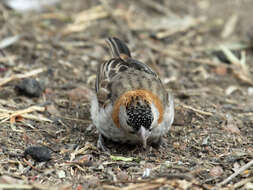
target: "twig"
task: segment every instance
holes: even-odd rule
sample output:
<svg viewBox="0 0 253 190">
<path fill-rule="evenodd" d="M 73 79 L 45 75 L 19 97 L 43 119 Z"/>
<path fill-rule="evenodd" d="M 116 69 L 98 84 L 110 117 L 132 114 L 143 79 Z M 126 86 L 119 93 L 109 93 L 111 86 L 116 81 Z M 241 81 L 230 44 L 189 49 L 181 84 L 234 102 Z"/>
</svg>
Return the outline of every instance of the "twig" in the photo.
<svg viewBox="0 0 253 190">
<path fill-rule="evenodd" d="M 169 174 L 163 174 L 158 176 L 160 177 L 164 177 L 169 180 L 173 179 L 177 179 L 191 181 L 193 180 L 193 177 L 191 175 L 187 174 L 175 174 L 167 173 Z"/>
<path fill-rule="evenodd" d="M 10 190 L 17 189 L 33 189 L 33 186 L 29 185 L 21 184 L 0 184 L 0 189 Z"/>
<path fill-rule="evenodd" d="M 165 6 L 160 4 L 159 2 L 153 1 L 142 0 L 142 3 L 146 4 L 147 6 L 151 8 L 156 10 L 157 11 L 166 15 L 170 17 L 174 17 L 178 16 L 174 14 L 170 9 Z"/>
<path fill-rule="evenodd" d="M 174 35 L 175 34 L 185 32 L 191 28 L 196 26 L 204 22 L 206 20 L 203 18 L 195 18 L 197 19 L 193 19 L 187 24 L 185 24 L 185 25 L 175 29 L 174 30 L 172 29 L 164 31 L 160 31 L 157 33 L 156 34 L 156 38 L 160 39 L 167 38 L 170 36 Z"/>
<path fill-rule="evenodd" d="M 149 189 L 153 189 L 157 188 L 163 184 L 155 183 L 157 184 L 145 183 L 141 183 L 139 184 L 131 184 L 128 186 L 121 189 L 124 190 L 130 190 L 143 189 L 147 190 Z"/>
<path fill-rule="evenodd" d="M 52 122 L 52 121 L 48 119 L 41 116 L 40 117 L 29 114 L 28 113 L 36 111 L 43 112 L 45 111 L 45 107 L 36 106 L 32 106 L 30 107 L 22 110 L 14 111 L 0 108 L 0 123 L 2 123 L 6 121 L 11 119 L 12 118 L 22 115 L 23 118 L 32 119 L 40 121 L 43 121 Z"/>
<path fill-rule="evenodd" d="M 91 123 L 91 120 L 85 120 L 76 118 L 72 118 L 59 115 L 56 115 L 56 117 L 59 117 L 63 119 L 74 121 L 83 123 L 87 124 Z"/>
<path fill-rule="evenodd" d="M 233 187 L 236 189 L 236 188 L 240 187 L 249 182 L 253 181 L 253 177 L 249 177 L 251 178 L 247 178 L 242 180 L 235 184 L 234 185 Z"/>
<path fill-rule="evenodd" d="M 186 62 L 193 62 L 197 63 L 202 64 L 213 66 L 218 66 L 223 65 L 227 67 L 230 67 L 226 64 L 224 64 L 219 62 L 209 61 L 211 60 L 199 59 L 189 58 L 183 57 L 179 55 L 174 54 L 169 52 L 169 50 L 163 49 L 159 47 L 153 43 L 153 44 L 145 42 L 145 46 L 146 45 L 150 48 L 161 53 L 162 54 L 166 55 L 176 60 Z"/>
<path fill-rule="evenodd" d="M 21 74 L 15 74 L 11 76 L 0 81 L 0 87 L 6 84 L 11 81 L 18 79 L 26 78 L 32 76 L 33 76 L 45 71 L 47 69 L 43 68 L 39 68 L 41 69 L 37 69 L 27 72 L 29 73 Z"/>
<path fill-rule="evenodd" d="M 22 114 L 23 118 L 39 121 L 43 121 L 52 123 L 53 121 L 45 117 L 44 117 L 41 115 L 38 116 L 30 114 L 24 114 L 23 116 Z"/>
<path fill-rule="evenodd" d="M 232 66 L 233 72 L 237 78 L 244 82 L 249 83 L 247 84 L 253 85 L 253 80 L 249 72 L 249 70 L 246 64 L 246 55 L 245 51 L 242 51 L 241 54 L 241 59 L 238 59 L 233 53 L 230 49 L 225 46 L 221 45 L 220 47 L 223 52 L 227 58 L 234 66 L 233 68 Z"/>
<path fill-rule="evenodd" d="M 226 184 L 238 175 L 240 174 L 247 169 L 253 165 L 253 160 L 252 160 L 237 170 L 231 175 L 220 183 L 216 185 L 216 187 L 220 187 Z"/>
<path fill-rule="evenodd" d="M 0 49 L 3 49 L 10 46 L 19 40 L 21 35 L 17 35 L 9 37 L 8 37 L 0 41 Z"/>
<path fill-rule="evenodd" d="M 35 167 L 29 162 L 25 159 L 22 160 L 30 167 L 35 170 L 39 172 L 43 172 L 43 171 Z"/>
<path fill-rule="evenodd" d="M 190 106 L 182 104 L 179 104 L 183 107 L 189 109 L 203 115 L 211 116 L 214 115 L 210 112 L 203 111 L 196 108 L 194 108 Z"/>
<path fill-rule="evenodd" d="M 238 19 L 238 17 L 239 19 L 238 14 L 235 14 L 231 16 L 228 21 L 225 25 L 223 30 L 221 34 L 222 39 L 223 38 L 226 38 L 230 36 L 234 31 L 236 26 L 237 26 Z"/>
</svg>

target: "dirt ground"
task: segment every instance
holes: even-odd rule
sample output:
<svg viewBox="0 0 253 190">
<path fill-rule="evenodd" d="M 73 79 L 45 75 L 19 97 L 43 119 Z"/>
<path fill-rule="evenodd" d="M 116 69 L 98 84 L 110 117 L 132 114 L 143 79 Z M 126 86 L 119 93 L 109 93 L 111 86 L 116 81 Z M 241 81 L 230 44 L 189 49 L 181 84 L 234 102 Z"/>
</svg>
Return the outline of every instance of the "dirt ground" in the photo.
<svg viewBox="0 0 253 190">
<path fill-rule="evenodd" d="M 18 13 L 0 4 L 0 155 L 0 189 L 105 189 L 109 190 L 160 189 L 253 189 L 253 60 L 252 48 L 253 40 L 253 0 L 183 0 L 179 1 L 165 0 L 153 1 L 81 0 L 70 1 L 64 0 L 40 13 Z M 102 153 L 96 146 L 98 134 L 90 119 L 89 108 L 89 99 L 94 89 L 97 65 L 111 57 L 104 41 L 108 36 L 116 36 L 127 42 L 135 58 L 153 67 L 160 76 L 167 89 L 173 93 L 175 100 L 175 121 L 168 135 L 164 137 L 166 143 L 158 149 L 150 148 L 143 150 L 135 146 L 121 145 L 107 142 L 112 154 Z M 43 94 L 38 97 L 28 97 L 17 93 L 16 87 L 25 78 L 34 78 L 42 85 Z M 39 162 L 29 157 L 24 157 L 24 151 L 31 146 L 43 146 L 49 148 L 52 155 L 51 161 Z M 7 45 L 3 41 L 11 37 L 12 41 Z"/>
</svg>

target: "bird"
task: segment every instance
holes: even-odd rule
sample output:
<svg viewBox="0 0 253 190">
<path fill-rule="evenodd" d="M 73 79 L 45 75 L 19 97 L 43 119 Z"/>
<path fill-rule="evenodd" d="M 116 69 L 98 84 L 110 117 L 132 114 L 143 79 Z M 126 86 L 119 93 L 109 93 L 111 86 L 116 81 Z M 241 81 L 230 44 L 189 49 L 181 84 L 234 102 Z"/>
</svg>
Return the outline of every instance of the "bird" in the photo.
<svg viewBox="0 0 253 190">
<path fill-rule="evenodd" d="M 161 80 L 156 72 L 151 67 L 144 63 L 133 58 L 129 49 L 123 41 L 115 37 L 109 37 L 106 41 L 110 49 L 112 56 L 112 58 L 98 65 L 95 86 L 95 93 L 91 100 L 90 112 L 93 123 L 96 127 L 99 135 L 97 143 L 98 148 L 104 151 L 109 151 L 105 144 L 105 139 L 108 139 L 114 142 L 139 145 L 146 149 L 148 143 L 159 147 L 163 139 L 164 134 L 166 134 L 172 125 L 174 118 L 174 100 L 172 94 L 167 92 Z"/>
</svg>

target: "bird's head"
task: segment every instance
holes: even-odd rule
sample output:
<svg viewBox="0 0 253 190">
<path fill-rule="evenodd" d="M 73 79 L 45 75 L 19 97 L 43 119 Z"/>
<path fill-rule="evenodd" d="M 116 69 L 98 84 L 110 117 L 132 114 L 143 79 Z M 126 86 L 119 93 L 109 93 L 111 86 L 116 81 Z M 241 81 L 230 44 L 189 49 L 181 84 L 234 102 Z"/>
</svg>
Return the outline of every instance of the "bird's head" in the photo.
<svg viewBox="0 0 253 190">
<path fill-rule="evenodd" d="M 153 129 L 162 121 L 163 113 L 163 107 L 159 99 L 154 95 L 150 92 L 145 90 L 135 90 L 133 91 L 129 91 L 124 94 L 119 98 L 114 107 L 113 118 L 114 121 L 117 126 L 122 128 L 131 135 L 137 135 L 140 139 L 142 143 L 144 148 L 146 148 L 148 138 L 151 134 Z"/>
</svg>

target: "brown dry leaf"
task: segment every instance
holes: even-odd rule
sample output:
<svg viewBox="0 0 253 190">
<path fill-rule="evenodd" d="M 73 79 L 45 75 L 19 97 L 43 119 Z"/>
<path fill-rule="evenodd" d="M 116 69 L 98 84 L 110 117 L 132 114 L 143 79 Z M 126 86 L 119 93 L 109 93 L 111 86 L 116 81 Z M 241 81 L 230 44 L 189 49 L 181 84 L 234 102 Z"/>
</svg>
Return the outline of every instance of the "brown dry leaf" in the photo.
<svg viewBox="0 0 253 190">
<path fill-rule="evenodd" d="M 212 168 L 209 173 L 212 177 L 218 177 L 222 175 L 223 174 L 223 170 L 221 166 L 216 166 Z"/>
<path fill-rule="evenodd" d="M 82 185 L 78 185 L 76 189 L 77 190 L 82 190 Z"/>
<path fill-rule="evenodd" d="M 93 156 L 91 155 L 85 155 L 81 157 L 72 162 L 73 163 L 83 165 L 91 165 L 92 164 Z"/>
<path fill-rule="evenodd" d="M 92 90 L 86 87 L 82 86 L 83 87 L 78 87 L 74 89 L 67 92 L 67 94 L 69 97 L 71 101 L 80 101 L 84 102 L 82 101 L 86 102 L 90 100 L 90 99 L 93 95 L 93 94 Z"/>
<path fill-rule="evenodd" d="M 248 84 L 253 85 L 253 80 L 249 74 L 245 73 L 238 69 L 239 70 L 235 70 L 234 68 L 233 72 L 235 76 L 243 82 L 247 83 Z"/>
<path fill-rule="evenodd" d="M 19 122 L 24 121 L 24 117 L 23 119 L 22 115 L 18 115 L 16 116 L 12 116 L 10 119 L 10 123 L 13 124 L 16 122 Z"/>
<path fill-rule="evenodd" d="M 219 75 L 223 76 L 227 74 L 227 67 L 222 65 L 218 66 L 214 69 L 214 71 L 215 73 Z"/>
</svg>

